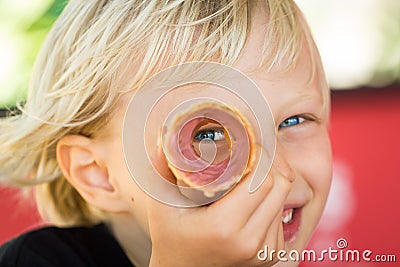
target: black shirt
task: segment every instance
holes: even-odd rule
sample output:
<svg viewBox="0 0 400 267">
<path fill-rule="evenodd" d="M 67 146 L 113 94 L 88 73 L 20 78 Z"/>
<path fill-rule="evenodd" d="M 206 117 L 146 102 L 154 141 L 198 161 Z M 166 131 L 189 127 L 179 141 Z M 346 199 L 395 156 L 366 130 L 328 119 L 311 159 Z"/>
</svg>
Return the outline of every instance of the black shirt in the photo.
<svg viewBox="0 0 400 267">
<path fill-rule="evenodd" d="M 134 267 L 116 240 L 104 224 L 100 224 L 95 226 L 89 227 L 62 228 L 52 227 L 46 227 L 26 233 L 6 243 L 0 247 L 0 267 L 6 267 L 22 266 L 31 267 L 78 267 L 111 266 Z"/>
</svg>

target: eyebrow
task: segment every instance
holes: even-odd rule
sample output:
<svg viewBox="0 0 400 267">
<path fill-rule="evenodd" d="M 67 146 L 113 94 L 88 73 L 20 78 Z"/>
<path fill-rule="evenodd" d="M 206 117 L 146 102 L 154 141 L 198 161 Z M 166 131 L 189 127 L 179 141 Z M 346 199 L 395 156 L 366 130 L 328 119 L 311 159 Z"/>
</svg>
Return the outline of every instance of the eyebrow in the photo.
<svg viewBox="0 0 400 267">
<path fill-rule="evenodd" d="M 299 92 L 292 96 L 290 96 L 288 100 L 283 103 L 283 104 L 288 105 L 292 105 L 299 102 L 308 102 L 313 101 L 316 99 L 316 95 L 308 90 L 306 89 L 312 89 L 310 88 L 306 88 L 302 87 L 304 88 Z"/>
<path fill-rule="evenodd" d="M 303 103 L 308 103 L 321 105 L 319 106 L 317 112 L 315 115 L 319 117 L 323 115 L 324 113 L 324 105 L 323 101 L 322 96 L 319 90 L 316 91 L 318 92 L 313 92 L 310 90 L 306 90 L 311 88 L 303 87 L 304 88 L 300 91 L 296 92 L 296 94 L 290 94 L 287 99 L 283 100 L 280 105 L 279 110 L 284 111 L 286 107 L 290 107 L 296 105 L 309 105 Z M 320 95 L 315 95 L 318 94 Z"/>
</svg>

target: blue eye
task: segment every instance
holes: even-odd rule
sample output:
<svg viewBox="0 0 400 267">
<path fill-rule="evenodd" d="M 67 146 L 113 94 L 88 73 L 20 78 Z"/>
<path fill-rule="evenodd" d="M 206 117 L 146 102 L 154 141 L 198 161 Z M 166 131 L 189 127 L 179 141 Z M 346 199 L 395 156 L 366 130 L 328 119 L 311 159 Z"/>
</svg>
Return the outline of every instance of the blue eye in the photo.
<svg viewBox="0 0 400 267">
<path fill-rule="evenodd" d="M 214 130 L 208 129 L 206 130 L 202 130 L 197 133 L 194 137 L 195 140 L 197 141 L 208 140 L 217 141 L 225 139 L 224 131 L 222 130 Z"/>
<path fill-rule="evenodd" d="M 279 126 L 278 128 L 281 128 L 294 126 L 299 124 L 305 121 L 306 120 L 302 117 L 298 116 L 295 116 L 288 118 L 283 121 Z"/>
</svg>

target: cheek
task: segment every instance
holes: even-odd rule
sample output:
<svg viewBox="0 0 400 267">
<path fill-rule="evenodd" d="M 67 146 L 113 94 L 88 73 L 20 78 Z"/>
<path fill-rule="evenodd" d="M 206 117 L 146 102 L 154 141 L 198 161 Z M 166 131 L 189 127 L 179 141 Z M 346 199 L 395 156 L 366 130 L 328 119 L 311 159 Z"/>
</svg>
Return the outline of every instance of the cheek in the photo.
<svg viewBox="0 0 400 267">
<path fill-rule="evenodd" d="M 148 232 L 147 215 L 147 195 L 141 190 L 132 177 L 126 164 L 125 159 L 123 154 L 122 145 L 115 144 L 111 150 L 110 148 L 110 167 L 109 172 L 110 174 L 116 182 L 117 189 L 119 192 L 120 199 L 125 202 L 127 209 L 127 213 L 132 219 L 136 220 L 143 229 Z"/>
<path fill-rule="evenodd" d="M 315 196 L 321 198 L 325 201 L 327 197 L 330 187 L 332 176 L 332 159 L 331 148 L 329 138 L 327 134 L 321 134 L 320 136 L 316 137 L 314 141 L 309 140 L 311 141 L 301 150 L 306 152 L 303 155 L 304 159 L 303 176 L 306 180 L 310 186 Z"/>
<path fill-rule="evenodd" d="M 320 131 L 308 136 L 302 135 L 301 138 L 293 138 L 290 143 L 286 144 L 287 157 L 290 161 L 290 165 L 295 171 L 302 183 L 297 183 L 301 185 L 293 189 L 292 195 L 299 197 L 301 200 L 301 196 L 308 196 L 308 201 L 303 211 L 303 223 L 301 235 L 297 244 L 299 250 L 304 249 L 322 214 L 329 192 L 332 176 L 332 161 L 330 141 L 326 131 Z"/>
<path fill-rule="evenodd" d="M 326 130 L 321 130 L 321 129 L 312 135 L 305 138 L 299 138 L 296 142 L 292 142 L 289 144 L 290 148 L 290 164 L 308 184 L 313 192 L 314 197 L 317 197 L 321 200 L 325 201 L 329 191 L 332 177 L 332 157 L 329 137 Z"/>
<path fill-rule="evenodd" d="M 130 175 L 128 168 L 126 165 L 121 142 L 118 142 L 118 144 L 115 143 L 110 150 L 109 172 L 110 174 L 118 184 L 119 189 L 121 190 L 125 190 L 132 191 L 132 185 L 134 184 L 134 182 Z M 133 195 L 134 192 L 130 192 L 132 193 L 128 195 Z"/>
<path fill-rule="evenodd" d="M 110 177 L 115 181 L 117 189 L 115 189 L 119 191 L 119 196 L 121 197 L 128 207 L 139 206 L 145 206 L 146 200 L 146 194 L 141 190 L 132 177 L 126 164 L 123 152 L 122 145 L 119 141 L 118 145 L 116 142 L 110 147 L 109 154 L 109 169 L 108 169 Z"/>
</svg>

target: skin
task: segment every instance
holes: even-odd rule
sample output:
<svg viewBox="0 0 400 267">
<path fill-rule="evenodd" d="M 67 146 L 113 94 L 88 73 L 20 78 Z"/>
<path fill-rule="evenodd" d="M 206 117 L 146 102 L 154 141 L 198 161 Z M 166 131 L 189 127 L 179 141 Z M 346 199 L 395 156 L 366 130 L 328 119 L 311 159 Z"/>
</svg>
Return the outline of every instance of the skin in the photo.
<svg viewBox="0 0 400 267">
<path fill-rule="evenodd" d="M 277 149 L 273 166 L 261 188 L 254 194 L 248 194 L 249 179 L 245 179 L 223 198 L 208 206 L 189 209 L 181 209 L 168 206 L 154 200 L 141 191 L 131 177 L 124 160 L 122 141 L 122 126 L 125 110 L 129 102 L 129 96 L 123 97 L 119 106 L 108 126 L 101 133 L 92 139 L 77 135 L 66 136 L 59 141 L 57 148 L 57 157 L 64 175 L 89 203 L 107 212 L 109 217 L 108 225 L 132 262 L 137 266 L 212 266 L 272 266 L 277 260 L 262 262 L 257 259 L 257 252 L 267 244 L 270 249 L 303 250 L 319 220 L 325 204 L 331 181 L 331 149 L 327 130 L 328 124 L 328 114 L 321 92 L 328 89 L 320 62 L 316 62 L 316 74 L 309 83 L 313 67 L 309 56 L 313 53 L 318 57 L 316 50 L 311 51 L 303 44 L 297 66 L 288 73 L 270 72 L 263 70 L 253 71 L 258 66 L 264 38 L 260 33 L 265 25 L 265 15 L 260 11 L 253 19 L 253 23 L 247 44 L 238 62 L 234 67 L 249 75 L 261 90 L 270 105 L 276 123 L 277 141 Z M 282 214 L 285 205 L 293 205 L 301 207 L 302 216 L 300 228 L 293 242 L 283 241 Z M 278 127 L 286 119 L 297 115 L 306 119 L 302 122 L 290 127 Z M 297 266 L 296 262 L 280 263 L 275 266 Z"/>
</svg>

